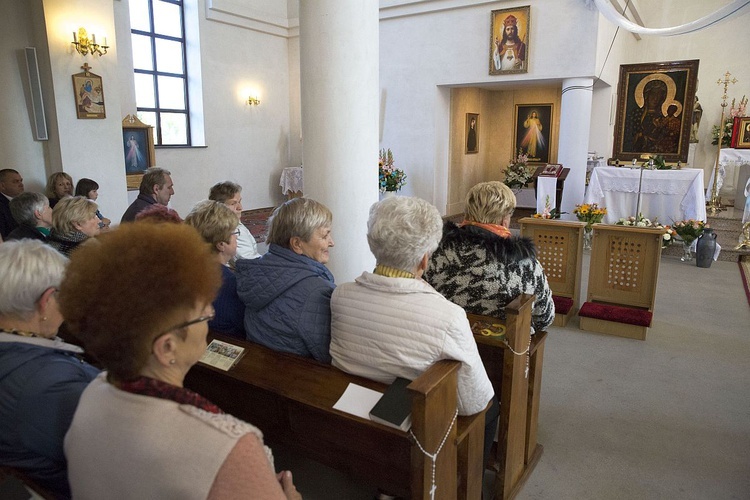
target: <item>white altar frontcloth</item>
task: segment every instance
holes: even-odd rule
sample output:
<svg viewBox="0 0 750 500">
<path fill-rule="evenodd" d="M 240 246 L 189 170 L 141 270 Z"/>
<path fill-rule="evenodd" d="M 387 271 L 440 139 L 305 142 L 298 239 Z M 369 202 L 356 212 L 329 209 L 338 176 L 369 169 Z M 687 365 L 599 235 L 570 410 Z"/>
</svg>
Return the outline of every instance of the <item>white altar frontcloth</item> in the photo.
<svg viewBox="0 0 750 500">
<path fill-rule="evenodd" d="M 689 219 L 706 220 L 706 212 L 704 198 L 703 169 L 682 169 L 680 170 L 643 170 L 641 205 L 640 212 L 649 219 L 655 219 L 664 224 L 671 224 L 675 221 Z M 595 203 L 606 208 L 608 212 L 604 219 L 605 223 L 614 224 L 621 218 L 637 215 L 636 210 L 640 170 L 626 167 L 598 167 L 593 170 L 585 198 L 585 203 Z"/>
<path fill-rule="evenodd" d="M 280 181 L 280 185 L 282 189 L 282 194 L 287 194 L 297 192 L 304 192 L 304 184 L 303 167 L 288 167 L 283 169 Z"/>
</svg>

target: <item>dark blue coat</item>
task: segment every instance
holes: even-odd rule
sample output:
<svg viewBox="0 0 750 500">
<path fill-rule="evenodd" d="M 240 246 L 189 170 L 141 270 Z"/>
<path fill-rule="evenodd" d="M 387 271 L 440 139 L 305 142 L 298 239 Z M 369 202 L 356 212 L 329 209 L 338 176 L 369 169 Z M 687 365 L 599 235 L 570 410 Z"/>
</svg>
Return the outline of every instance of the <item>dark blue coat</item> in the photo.
<svg viewBox="0 0 750 500">
<path fill-rule="evenodd" d="M 241 259 L 237 261 L 237 287 L 238 295 L 245 305 L 245 329 L 248 339 L 278 351 L 292 353 L 313 358 L 322 362 L 330 363 L 331 359 L 329 352 L 330 338 L 330 298 L 335 286 L 333 276 L 326 266 L 312 259 L 271 243 L 268 253 L 257 259 Z"/>
<path fill-rule="evenodd" d="M 235 273 L 226 266 L 222 266 L 222 286 L 213 304 L 215 312 L 215 318 L 207 323 L 211 331 L 242 339 L 246 338 L 244 327 L 244 315 L 245 307 L 237 293 L 237 284 Z"/>
<path fill-rule="evenodd" d="M 48 489 L 63 497 L 70 497 L 63 446 L 63 439 L 70 425 L 82 392 L 100 371 L 80 360 L 71 352 L 50 347 L 15 341 L 10 334 L 0 333 L 0 427 L 0 464 L 20 469 Z"/>
</svg>

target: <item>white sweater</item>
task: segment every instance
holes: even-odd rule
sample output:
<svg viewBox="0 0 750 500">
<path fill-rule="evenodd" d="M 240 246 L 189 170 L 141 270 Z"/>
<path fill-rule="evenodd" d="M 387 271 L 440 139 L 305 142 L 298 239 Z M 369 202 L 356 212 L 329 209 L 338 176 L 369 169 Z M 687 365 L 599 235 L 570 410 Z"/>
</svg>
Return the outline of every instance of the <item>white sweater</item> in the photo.
<svg viewBox="0 0 750 500">
<path fill-rule="evenodd" d="M 447 300 L 422 279 L 386 277 L 365 272 L 352 283 L 341 284 L 334 290 L 331 302 L 332 323 L 330 351 L 333 365 L 347 372 L 390 384 L 397 376 L 413 380 L 438 360 L 453 359 L 462 362 L 458 375 L 458 399 L 459 415 L 470 415 L 483 410 L 495 393 L 483 365 L 464 310 Z"/>
<path fill-rule="evenodd" d="M 249 432 L 255 433 L 262 441 L 262 435 L 257 428 L 229 415 L 209 413 L 190 405 L 182 405 L 173 401 L 121 391 L 108 383 L 103 372 L 83 392 L 71 426 L 64 440 L 65 453 L 68 463 L 68 475 L 73 497 L 77 499 L 144 499 L 148 498 L 177 499 L 206 499 L 219 469 L 240 438 Z M 273 469 L 271 451 L 266 447 L 266 453 Z"/>
</svg>

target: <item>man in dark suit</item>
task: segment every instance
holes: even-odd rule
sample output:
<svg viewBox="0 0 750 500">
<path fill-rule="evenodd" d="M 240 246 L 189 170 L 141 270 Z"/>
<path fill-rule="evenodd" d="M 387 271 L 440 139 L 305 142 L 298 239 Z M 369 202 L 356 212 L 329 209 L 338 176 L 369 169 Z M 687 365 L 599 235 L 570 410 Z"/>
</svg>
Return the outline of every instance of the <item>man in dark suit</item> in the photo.
<svg viewBox="0 0 750 500">
<path fill-rule="evenodd" d="M 23 178 L 15 169 L 2 169 L 0 172 L 0 234 L 4 240 L 10 232 L 18 226 L 10 211 L 9 204 L 10 200 L 15 197 L 24 192 Z"/>
</svg>

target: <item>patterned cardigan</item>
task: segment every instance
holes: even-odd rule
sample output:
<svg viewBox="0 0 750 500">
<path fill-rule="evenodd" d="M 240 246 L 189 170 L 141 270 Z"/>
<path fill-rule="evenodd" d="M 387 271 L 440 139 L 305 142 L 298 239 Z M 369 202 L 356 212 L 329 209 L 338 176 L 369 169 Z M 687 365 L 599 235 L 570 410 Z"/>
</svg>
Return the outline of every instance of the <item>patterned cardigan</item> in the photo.
<svg viewBox="0 0 750 500">
<path fill-rule="evenodd" d="M 453 222 L 446 222 L 442 240 L 432 257 L 423 278 L 448 299 L 471 313 L 505 318 L 504 307 L 521 293 L 536 295 L 532 310 L 532 326 L 535 331 L 543 331 L 553 322 L 555 311 L 550 289 L 544 272 L 536 257 L 534 244 L 530 239 L 517 237 L 503 238 L 476 226 L 457 227 Z"/>
</svg>

